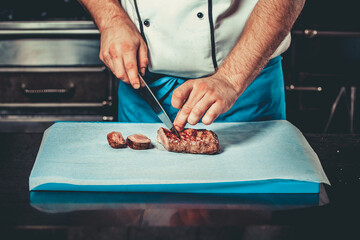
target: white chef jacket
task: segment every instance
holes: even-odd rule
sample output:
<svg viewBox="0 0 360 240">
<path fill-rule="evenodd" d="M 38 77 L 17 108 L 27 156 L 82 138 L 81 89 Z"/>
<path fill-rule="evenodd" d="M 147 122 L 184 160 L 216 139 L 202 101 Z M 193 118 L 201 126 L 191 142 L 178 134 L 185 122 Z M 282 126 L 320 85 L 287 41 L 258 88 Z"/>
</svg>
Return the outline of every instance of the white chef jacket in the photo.
<svg viewBox="0 0 360 240">
<path fill-rule="evenodd" d="M 243 31 L 246 22 L 258 0 L 120 0 L 121 5 L 138 28 L 147 43 L 149 54 L 149 63 L 148 67 L 151 72 L 187 78 L 195 78 L 213 74 L 218 66 L 224 61 L 239 39 Z M 273 58 L 284 52 L 290 46 L 290 35 L 289 33 L 272 56 Z"/>
</svg>

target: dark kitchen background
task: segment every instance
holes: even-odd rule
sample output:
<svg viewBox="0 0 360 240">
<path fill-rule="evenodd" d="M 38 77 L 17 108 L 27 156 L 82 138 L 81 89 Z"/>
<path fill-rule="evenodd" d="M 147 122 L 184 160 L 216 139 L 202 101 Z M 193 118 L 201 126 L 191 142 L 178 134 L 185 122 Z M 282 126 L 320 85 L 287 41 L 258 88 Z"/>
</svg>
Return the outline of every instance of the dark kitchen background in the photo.
<svg viewBox="0 0 360 240">
<path fill-rule="evenodd" d="M 116 82 L 98 58 L 99 42 L 99 34 L 91 19 L 76 0 L 1 0 L 0 8 L 0 132 L 41 132 L 55 121 L 116 121 Z M 283 56 L 288 120 L 307 133 L 360 133 L 359 77 L 360 59 L 360 20 L 356 0 L 308 0 L 303 11 L 292 30 L 292 45 Z"/>
</svg>

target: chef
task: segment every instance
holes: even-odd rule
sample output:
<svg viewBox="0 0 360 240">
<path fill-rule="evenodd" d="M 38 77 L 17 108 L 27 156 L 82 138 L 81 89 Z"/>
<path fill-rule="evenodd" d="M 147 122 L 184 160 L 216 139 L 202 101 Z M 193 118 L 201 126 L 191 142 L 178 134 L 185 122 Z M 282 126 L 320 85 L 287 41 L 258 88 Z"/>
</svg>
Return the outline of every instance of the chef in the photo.
<svg viewBox="0 0 360 240">
<path fill-rule="evenodd" d="M 119 122 L 159 122 L 158 118 L 146 103 L 132 88 L 140 88 L 140 82 L 137 73 L 141 73 L 179 131 L 183 129 L 187 123 L 194 125 L 201 121 L 205 124 L 210 124 L 215 121 L 253 121 L 279 119 L 285 119 L 285 107 L 284 84 L 280 54 L 288 48 L 290 43 L 290 30 L 306 0 L 120 0 L 79 0 L 90 12 L 101 34 L 100 58 L 120 81 L 119 90 Z"/>
</svg>

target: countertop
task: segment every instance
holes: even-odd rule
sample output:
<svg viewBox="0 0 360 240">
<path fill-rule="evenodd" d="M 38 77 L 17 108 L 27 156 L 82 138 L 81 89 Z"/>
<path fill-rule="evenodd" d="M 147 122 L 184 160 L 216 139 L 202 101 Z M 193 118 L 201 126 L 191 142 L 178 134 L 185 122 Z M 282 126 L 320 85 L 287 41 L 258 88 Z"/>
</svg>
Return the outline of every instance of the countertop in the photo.
<svg viewBox="0 0 360 240">
<path fill-rule="evenodd" d="M 28 187 L 28 180 L 42 137 L 40 133 L 0 133 L 0 239 L 7 239 L 205 239 L 359 239 L 360 213 L 360 135 L 338 135 L 304 134 L 308 141 L 318 155 L 332 186 L 323 186 L 320 195 L 248 195 L 226 196 L 179 194 L 97 194 L 85 193 L 81 194 L 55 193 L 51 194 L 39 193 L 41 198 L 32 196 L 31 202 Z M 49 201 L 42 203 L 43 196 L 48 197 Z"/>
</svg>

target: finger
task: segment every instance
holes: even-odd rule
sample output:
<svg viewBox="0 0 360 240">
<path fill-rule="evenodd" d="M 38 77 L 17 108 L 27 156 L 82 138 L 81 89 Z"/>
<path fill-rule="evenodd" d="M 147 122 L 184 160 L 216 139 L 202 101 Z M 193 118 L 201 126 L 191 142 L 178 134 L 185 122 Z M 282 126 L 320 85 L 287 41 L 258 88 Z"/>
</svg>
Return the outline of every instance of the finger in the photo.
<svg viewBox="0 0 360 240">
<path fill-rule="evenodd" d="M 114 75 L 119 79 L 120 79 L 126 83 L 128 83 L 127 75 L 124 73 L 124 69 L 123 65 L 122 58 L 118 45 L 114 44 L 111 44 L 107 50 L 108 51 L 104 51 L 104 56 L 106 60 L 110 66 L 110 68 Z"/>
<path fill-rule="evenodd" d="M 121 58 L 115 57 L 117 58 L 112 58 L 113 73 L 114 73 L 116 77 L 120 79 L 124 82 L 128 84 L 130 83 L 129 80 L 129 79 L 125 71 L 123 62 Z"/>
<path fill-rule="evenodd" d="M 195 89 L 193 89 L 190 94 L 187 100 L 178 113 L 174 121 L 174 125 L 176 128 L 176 125 L 181 132 L 185 126 L 189 116 L 193 110 L 194 106 L 204 97 L 205 93 L 206 92 L 200 91 L 200 92 Z"/>
<path fill-rule="evenodd" d="M 109 54 L 105 53 L 101 53 L 99 56 L 99 57 L 104 64 L 110 69 L 110 71 L 114 73 L 115 76 L 115 74 L 113 68 L 112 59 L 111 61 L 111 56 Z"/>
<path fill-rule="evenodd" d="M 110 51 L 112 52 L 103 52 L 100 54 L 100 58 L 103 62 L 111 71 L 117 78 L 128 84 L 129 84 L 129 80 L 124 69 L 123 63 L 121 58 L 119 57 L 118 56 L 114 50 Z"/>
<path fill-rule="evenodd" d="M 191 92 L 193 88 L 193 80 L 188 80 L 173 91 L 171 102 L 172 106 L 175 108 L 180 109 L 183 105 L 186 99 L 187 99 Z"/>
<path fill-rule="evenodd" d="M 147 47 L 145 43 L 141 43 L 140 46 L 138 53 L 139 70 L 140 70 L 142 76 L 146 75 L 145 74 L 145 70 L 147 66 L 149 61 L 148 58 Z"/>
<path fill-rule="evenodd" d="M 145 83 L 139 78 L 140 85 L 141 87 L 145 87 Z M 144 79 L 144 78 L 143 77 L 143 79 Z"/>
<path fill-rule="evenodd" d="M 214 122 L 214 121 L 219 115 L 223 113 L 223 107 L 219 102 L 215 102 L 207 111 L 203 118 L 202 117 L 202 122 L 206 125 L 208 125 Z"/>
<path fill-rule="evenodd" d="M 205 113 L 216 101 L 216 100 L 211 98 L 207 93 L 200 101 L 196 103 L 191 112 L 187 120 L 189 123 L 189 124 L 193 125 L 197 124 Z"/>
<path fill-rule="evenodd" d="M 187 120 L 188 114 L 184 113 L 184 111 L 190 111 L 192 110 L 187 110 L 186 107 L 185 108 L 181 108 L 179 112 L 178 112 L 176 117 L 173 123 L 173 124 L 177 131 L 179 131 L 179 132 L 183 130 L 186 124 Z"/>
<path fill-rule="evenodd" d="M 137 65 L 136 52 L 131 51 L 131 52 L 124 54 L 123 60 L 124 62 L 125 71 L 133 88 L 137 89 L 140 87 L 140 83 L 138 75 L 138 69 Z"/>
</svg>

